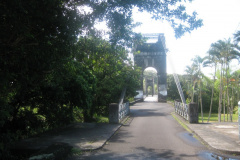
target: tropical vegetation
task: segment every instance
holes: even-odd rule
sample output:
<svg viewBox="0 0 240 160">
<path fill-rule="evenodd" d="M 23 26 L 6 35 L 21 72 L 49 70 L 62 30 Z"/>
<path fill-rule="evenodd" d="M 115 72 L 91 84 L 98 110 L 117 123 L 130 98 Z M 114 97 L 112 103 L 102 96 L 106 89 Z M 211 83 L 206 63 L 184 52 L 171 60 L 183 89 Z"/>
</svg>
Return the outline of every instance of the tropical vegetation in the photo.
<svg viewBox="0 0 240 160">
<path fill-rule="evenodd" d="M 237 112 L 236 108 L 240 97 L 239 96 L 240 89 L 239 87 L 240 69 L 233 70 L 230 65 L 232 60 L 236 59 L 240 63 L 240 50 L 239 43 L 240 41 L 239 36 L 240 30 L 234 36 L 234 41 L 228 39 L 220 40 L 212 44 L 206 56 L 204 57 L 197 56 L 192 59 L 192 64 L 186 67 L 186 75 L 179 75 L 180 77 L 181 86 L 182 86 L 188 103 L 194 102 L 198 104 L 200 110 L 201 118 L 202 123 L 204 118 L 203 114 L 208 112 L 207 122 L 209 122 L 211 117 L 212 112 L 217 113 L 218 117 L 218 122 L 222 122 L 233 121 L 233 115 Z M 176 90 L 174 85 L 175 85 L 173 80 L 172 75 L 168 75 L 168 86 L 168 94 L 170 99 L 179 99 L 179 95 L 172 94 L 172 90 Z M 201 70 L 205 67 L 209 67 L 213 69 L 212 77 L 209 77 Z"/>
</svg>

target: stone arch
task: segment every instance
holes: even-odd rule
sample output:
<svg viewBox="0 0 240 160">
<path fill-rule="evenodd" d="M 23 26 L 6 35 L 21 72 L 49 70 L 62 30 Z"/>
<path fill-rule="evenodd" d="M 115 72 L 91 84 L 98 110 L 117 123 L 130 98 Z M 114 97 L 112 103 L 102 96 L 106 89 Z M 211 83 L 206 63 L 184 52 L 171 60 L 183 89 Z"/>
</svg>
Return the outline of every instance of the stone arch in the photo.
<svg viewBox="0 0 240 160">
<path fill-rule="evenodd" d="M 154 89 L 152 85 L 148 85 L 147 88 L 147 93 L 148 97 L 149 95 L 153 96 L 154 94 Z"/>
<path fill-rule="evenodd" d="M 152 96 L 156 94 L 157 92 L 158 94 L 157 89 L 156 87 L 155 89 L 155 86 L 157 83 L 158 82 L 157 77 L 157 71 L 156 69 L 152 67 L 147 67 L 149 68 L 144 69 L 143 74 L 143 85 L 144 85 L 143 89 L 146 96 L 152 95 Z M 153 92 L 149 93 L 148 92 L 149 87 L 151 87 L 151 91 Z"/>
<path fill-rule="evenodd" d="M 150 79 L 148 79 L 147 82 L 146 86 L 147 96 L 149 95 L 148 89 L 150 88 L 148 87 L 151 87 L 151 91 L 153 92 L 150 93 L 153 97 L 154 93 L 154 84 L 152 80 Z"/>
<path fill-rule="evenodd" d="M 167 52 L 165 44 L 165 38 L 164 34 L 146 34 L 142 35 L 144 36 L 151 39 L 152 38 L 157 38 L 157 42 L 153 43 L 145 43 L 141 45 L 136 46 L 136 48 L 134 48 L 134 52 L 138 51 L 138 53 L 134 55 L 134 61 L 136 65 L 142 68 L 141 83 L 142 81 L 141 89 L 139 90 L 143 90 L 143 73 L 146 68 L 151 67 L 155 68 L 157 70 L 158 82 L 158 102 L 166 102 L 167 98 L 167 82 L 166 63 L 166 52 Z"/>
</svg>

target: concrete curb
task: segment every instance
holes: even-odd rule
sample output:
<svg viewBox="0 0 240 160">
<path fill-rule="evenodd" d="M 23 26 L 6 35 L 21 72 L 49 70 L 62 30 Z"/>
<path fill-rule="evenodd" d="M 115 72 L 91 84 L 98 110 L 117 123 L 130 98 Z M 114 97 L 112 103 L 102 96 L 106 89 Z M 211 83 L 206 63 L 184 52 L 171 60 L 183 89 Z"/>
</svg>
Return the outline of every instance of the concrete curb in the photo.
<svg viewBox="0 0 240 160">
<path fill-rule="evenodd" d="M 130 115 L 126 116 L 119 124 L 119 128 L 118 126 L 117 129 L 101 144 L 103 145 L 98 146 L 94 148 L 94 147 L 91 149 L 84 149 L 84 148 L 80 150 L 83 151 L 87 151 L 85 152 L 98 150 L 102 148 L 103 148 L 106 143 L 115 135 L 122 126 L 126 126 L 130 124 L 131 123 L 132 119 L 130 118 L 131 116 L 130 117 L 131 113 Z M 129 119 L 131 119 L 130 123 L 128 122 L 128 118 Z M 128 124 L 126 124 L 127 122 Z"/>
<path fill-rule="evenodd" d="M 118 126 L 117 129 L 104 141 L 102 145 L 94 148 L 94 147 L 91 149 L 81 149 L 81 151 L 87 151 L 85 152 L 90 151 L 98 150 L 102 148 L 103 148 L 106 143 L 115 135 L 122 126 L 129 126 L 133 119 L 133 117 L 131 117 L 131 113 L 128 114 L 130 115 L 128 115 L 124 118 L 123 119 L 119 124 L 119 128 Z M 137 103 L 138 103 L 142 102 L 140 100 L 136 100 L 134 101 L 128 104 L 130 104 L 130 106 L 131 106 Z"/>
<path fill-rule="evenodd" d="M 193 130 L 188 126 L 188 127 L 192 132 L 193 134 L 197 136 L 197 139 L 198 137 L 200 141 L 206 146 L 212 150 L 214 150 L 214 151 L 223 153 L 227 154 L 231 154 L 240 155 L 240 152 L 236 151 L 226 150 L 217 148 L 211 145 L 203 138 L 196 132 Z"/>
<path fill-rule="evenodd" d="M 212 147 L 202 138 L 193 130 L 192 131 L 192 127 L 191 129 L 187 124 L 186 120 L 184 119 L 180 116 L 174 112 L 171 113 L 174 114 L 176 118 L 180 121 L 181 121 L 181 124 L 182 122 L 185 126 L 186 128 L 187 126 L 187 130 L 185 127 L 186 131 L 190 132 L 189 131 L 195 135 L 205 146 L 210 147 L 212 148 L 210 149 L 216 149 Z"/>
<path fill-rule="evenodd" d="M 98 146 L 94 148 L 94 147 L 90 149 L 85 149 L 83 148 L 79 150 L 84 151 L 85 151 L 85 152 L 98 150 L 104 147 L 104 146 L 112 137 L 121 127 L 122 125 L 121 123 L 118 128 L 117 126 L 117 128 L 107 139 L 103 141 L 102 145 Z"/>
<path fill-rule="evenodd" d="M 132 120 L 133 120 L 133 116 L 132 118 L 130 113 L 129 115 L 128 115 L 124 118 L 123 119 L 119 124 L 119 128 L 118 126 L 117 129 L 113 132 L 111 136 L 108 136 L 110 137 L 106 139 L 102 145 L 93 149 L 82 149 L 82 151 L 90 151 L 97 150 L 103 148 L 106 143 L 115 135 L 122 126 L 129 126 Z"/>
<path fill-rule="evenodd" d="M 44 160 L 46 159 L 51 160 L 60 159 L 58 160 L 63 160 L 72 155 L 72 149 L 79 149 L 79 151 L 81 151 L 85 152 L 98 150 L 104 147 L 104 146 L 110 139 L 120 128 L 123 124 L 119 124 L 119 125 L 115 130 L 109 137 L 102 141 L 101 141 L 94 145 L 94 142 L 92 145 L 88 145 L 91 147 L 87 148 L 81 148 L 70 146 L 69 144 L 65 143 L 58 142 L 34 154 L 30 157 L 27 159 L 32 160 Z M 92 149 L 89 149 L 90 148 Z"/>
<path fill-rule="evenodd" d="M 32 160 L 56 160 L 54 159 L 63 160 L 65 159 L 71 154 L 71 150 L 73 148 L 69 145 L 65 143 L 57 143 L 53 144 L 45 149 L 41 150 L 30 157 L 27 159 Z"/>
</svg>

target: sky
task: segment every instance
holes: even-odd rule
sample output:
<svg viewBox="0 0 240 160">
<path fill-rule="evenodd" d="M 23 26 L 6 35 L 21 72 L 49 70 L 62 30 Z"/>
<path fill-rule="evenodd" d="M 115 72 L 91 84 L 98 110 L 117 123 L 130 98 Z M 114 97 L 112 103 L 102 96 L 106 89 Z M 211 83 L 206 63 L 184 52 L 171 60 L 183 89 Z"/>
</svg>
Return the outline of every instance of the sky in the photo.
<svg viewBox="0 0 240 160">
<path fill-rule="evenodd" d="M 195 11 L 198 13 L 199 18 L 203 19 L 203 26 L 195 30 L 190 33 L 186 33 L 184 36 L 179 39 L 175 39 L 173 30 L 167 22 L 159 21 L 152 20 L 150 15 L 145 12 L 144 13 L 138 12 L 134 12 L 133 18 L 135 22 L 140 22 L 143 24 L 141 26 L 134 29 L 135 32 L 146 33 L 164 33 L 166 41 L 166 45 L 169 51 L 167 54 L 167 73 L 171 73 L 184 74 L 186 66 L 192 64 L 191 60 L 197 55 L 202 57 L 206 56 L 211 44 L 223 39 L 233 38 L 233 34 L 238 30 L 240 30 L 240 0 L 193 0 L 193 2 L 186 5 L 186 9 L 190 12 Z M 231 63 L 231 67 L 236 70 L 240 68 L 237 59 Z M 204 68 L 203 72 L 209 75 L 213 72 L 213 68 Z"/>
</svg>

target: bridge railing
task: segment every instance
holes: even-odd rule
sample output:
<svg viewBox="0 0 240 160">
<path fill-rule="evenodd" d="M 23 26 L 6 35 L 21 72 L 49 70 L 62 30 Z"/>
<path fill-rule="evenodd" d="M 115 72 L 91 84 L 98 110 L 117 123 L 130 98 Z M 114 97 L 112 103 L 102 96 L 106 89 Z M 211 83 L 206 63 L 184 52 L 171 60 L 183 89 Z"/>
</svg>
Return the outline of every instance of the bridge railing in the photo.
<svg viewBox="0 0 240 160">
<path fill-rule="evenodd" d="M 185 104 L 180 102 L 175 101 L 174 104 L 175 109 L 175 113 L 176 113 L 184 118 L 184 119 L 189 120 L 188 109 L 189 111 L 189 104 Z"/>
<path fill-rule="evenodd" d="M 130 112 L 130 107 L 129 102 L 124 103 L 120 104 L 119 105 L 119 114 L 118 116 L 119 118 L 118 117 L 119 121 L 120 123 Z"/>
<path fill-rule="evenodd" d="M 198 123 L 198 105 L 195 103 L 186 104 L 176 101 L 174 103 L 175 113 L 181 116 L 185 119 L 190 123 Z"/>
<path fill-rule="evenodd" d="M 123 103 L 126 90 L 126 89 L 125 87 L 122 91 L 121 96 L 119 100 L 119 103 L 111 103 L 109 106 L 109 123 L 120 123 L 130 112 L 130 107 L 129 102 Z"/>
</svg>

